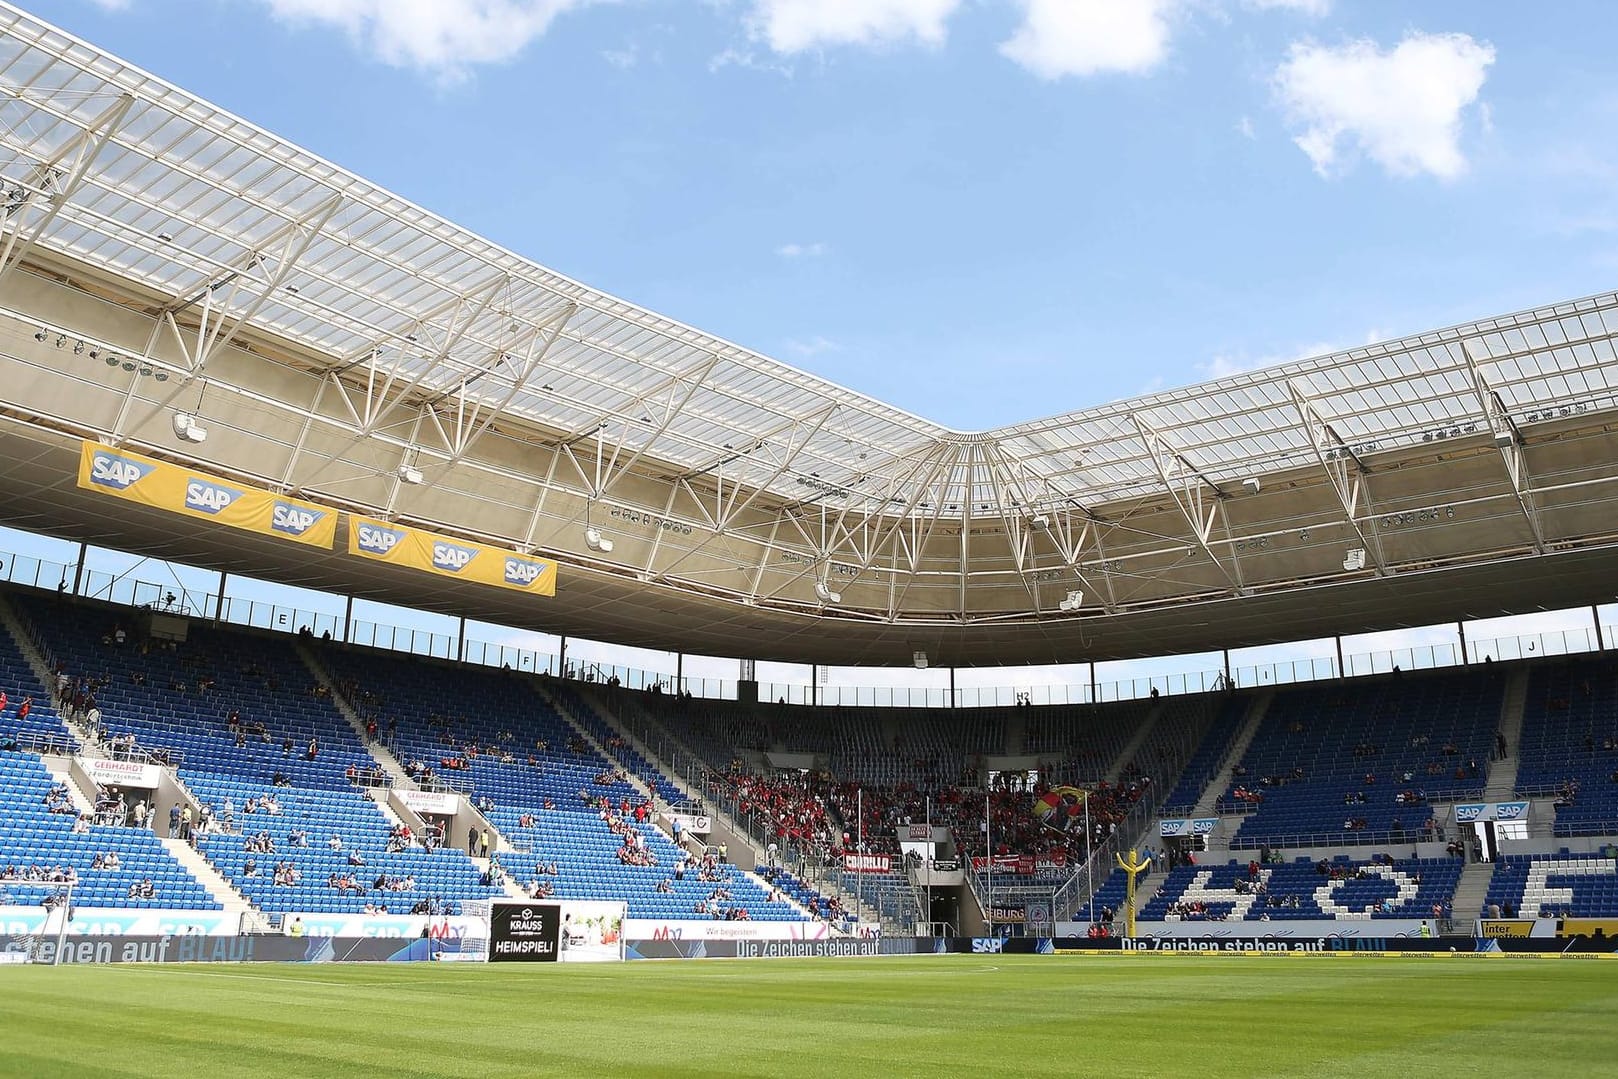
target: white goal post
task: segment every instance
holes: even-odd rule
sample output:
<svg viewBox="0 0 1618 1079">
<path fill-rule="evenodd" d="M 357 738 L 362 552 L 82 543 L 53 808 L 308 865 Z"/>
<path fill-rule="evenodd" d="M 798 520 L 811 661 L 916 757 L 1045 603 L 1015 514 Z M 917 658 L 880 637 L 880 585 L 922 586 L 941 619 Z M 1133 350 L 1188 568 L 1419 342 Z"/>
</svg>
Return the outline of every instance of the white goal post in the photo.
<svg viewBox="0 0 1618 1079">
<path fill-rule="evenodd" d="M 62 954 L 73 911 L 74 882 L 0 881 L 0 906 L 43 907 L 43 919 L 36 929 L 13 940 L 13 946 L 0 954 L 0 962 L 25 963 L 58 963 Z"/>
<path fill-rule="evenodd" d="M 488 899 L 466 899 L 460 901 L 461 932 L 455 949 L 437 953 L 440 961 L 488 962 L 492 901 Z"/>
</svg>

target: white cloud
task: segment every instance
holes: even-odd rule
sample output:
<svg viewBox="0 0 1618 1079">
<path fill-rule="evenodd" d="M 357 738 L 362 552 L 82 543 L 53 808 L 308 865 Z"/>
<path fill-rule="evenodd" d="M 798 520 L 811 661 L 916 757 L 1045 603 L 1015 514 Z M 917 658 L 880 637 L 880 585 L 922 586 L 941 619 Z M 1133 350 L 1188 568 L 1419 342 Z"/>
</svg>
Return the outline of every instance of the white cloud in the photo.
<svg viewBox="0 0 1618 1079">
<path fill-rule="evenodd" d="M 782 245 L 776 249 L 776 254 L 781 257 L 786 258 L 819 257 L 827 252 L 827 245 L 821 241 L 808 244 L 790 243 Z"/>
<path fill-rule="evenodd" d="M 388 64 L 430 71 L 451 82 L 465 77 L 470 67 L 509 60 L 544 33 L 557 15 L 585 4 L 590 0 L 261 0 L 277 19 L 296 24 L 328 24 L 343 30 L 358 43 Z"/>
<path fill-rule="evenodd" d="M 1356 40 L 1334 48 L 1307 42 L 1294 43 L 1272 82 L 1291 123 L 1303 129 L 1294 139 L 1323 177 L 1342 171 L 1340 145 L 1344 140 L 1397 177 L 1427 173 L 1450 180 L 1464 173 L 1467 163 L 1459 144 L 1463 114 L 1476 100 L 1496 55 L 1494 47 L 1463 34 L 1413 34 L 1386 53 L 1370 40 Z"/>
<path fill-rule="evenodd" d="M 801 357 L 810 357 L 826 353 L 839 352 L 843 349 L 840 344 L 825 337 L 817 335 L 807 340 L 797 339 L 790 339 L 784 342 L 786 349 Z"/>
<path fill-rule="evenodd" d="M 960 5 L 961 0 L 755 0 L 746 21 L 751 34 L 779 54 L 792 54 L 824 46 L 849 45 L 883 45 L 914 39 L 925 45 L 938 46 L 946 39 L 946 22 Z"/>
<path fill-rule="evenodd" d="M 1258 11 L 1281 10 L 1294 12 L 1311 17 L 1319 18 L 1329 14 L 1332 6 L 1332 0 L 1243 0 L 1244 7 Z"/>
<path fill-rule="evenodd" d="M 620 70 L 627 70 L 637 66 L 640 56 L 638 45 L 632 44 L 624 50 L 603 50 L 600 55 L 609 65 Z"/>
<path fill-rule="evenodd" d="M 1112 72 L 1141 75 L 1155 68 L 1167 55 L 1172 20 L 1181 0 L 1020 0 L 1026 17 L 1016 33 L 999 47 L 1002 54 L 1039 77 L 1052 80 L 1071 75 L 1084 76 Z"/>
<path fill-rule="evenodd" d="M 126 10 L 129 6 L 131 0 L 91 0 L 95 5 L 106 11 L 112 12 Z"/>
<path fill-rule="evenodd" d="M 1355 346 L 1337 342 L 1317 341 L 1294 348 L 1287 352 L 1256 356 L 1220 354 L 1205 362 L 1196 364 L 1196 368 L 1205 379 L 1213 380 L 1233 375 L 1332 354 Z M 1375 329 L 1369 330 L 1362 344 L 1371 344 L 1382 339 L 1382 335 Z"/>
<path fill-rule="evenodd" d="M 1239 120 L 1235 129 L 1245 138 L 1251 140 L 1256 140 L 1256 133 L 1250 117 L 1244 114 Z"/>
</svg>

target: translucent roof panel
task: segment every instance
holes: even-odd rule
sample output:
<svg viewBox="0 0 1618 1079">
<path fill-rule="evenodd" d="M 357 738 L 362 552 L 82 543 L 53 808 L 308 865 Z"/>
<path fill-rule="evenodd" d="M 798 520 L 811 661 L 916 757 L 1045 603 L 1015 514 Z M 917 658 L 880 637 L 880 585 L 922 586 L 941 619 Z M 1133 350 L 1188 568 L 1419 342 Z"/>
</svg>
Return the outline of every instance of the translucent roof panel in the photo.
<svg viewBox="0 0 1618 1079">
<path fill-rule="evenodd" d="M 39 229 L 38 245 L 169 297 L 173 309 L 204 302 L 325 359 L 333 368 L 363 361 L 442 393 L 466 383 L 468 396 L 570 439 L 607 437 L 639 454 L 646 468 L 684 477 L 721 469 L 725 482 L 762 487 L 789 503 L 857 489 L 887 505 L 1034 503 L 1050 499 L 1092 506 L 1160 494 L 1164 456 L 1214 483 L 1307 462 L 1314 451 L 1295 398 L 1303 398 L 1344 444 L 1367 452 L 1416 444 L 1483 417 L 1480 379 L 1520 425 L 1579 410 L 1618 407 L 1618 298 L 1610 295 L 1500 317 L 975 434 L 946 428 L 579 283 L 511 252 L 9 6 L 0 5 L 0 170 L 14 228 Z M 533 377 L 519 380 L 516 367 L 529 355 L 538 359 Z"/>
</svg>

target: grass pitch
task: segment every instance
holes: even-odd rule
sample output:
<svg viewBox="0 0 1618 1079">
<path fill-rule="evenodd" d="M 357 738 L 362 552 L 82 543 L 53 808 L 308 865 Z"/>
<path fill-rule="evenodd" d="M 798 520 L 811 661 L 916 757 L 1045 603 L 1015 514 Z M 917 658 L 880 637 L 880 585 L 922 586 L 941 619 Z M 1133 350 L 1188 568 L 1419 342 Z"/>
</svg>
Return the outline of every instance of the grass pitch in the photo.
<svg viewBox="0 0 1618 1079">
<path fill-rule="evenodd" d="M 466 965 L 0 967 L 0 1076 L 248 1077 L 283 1076 L 766 1076 L 1146 1076 L 1229 1077 L 1618 1076 L 1618 963 L 1353 957 L 1095 957 L 931 956 L 849 960 L 663 962 L 529 967 Z"/>
</svg>

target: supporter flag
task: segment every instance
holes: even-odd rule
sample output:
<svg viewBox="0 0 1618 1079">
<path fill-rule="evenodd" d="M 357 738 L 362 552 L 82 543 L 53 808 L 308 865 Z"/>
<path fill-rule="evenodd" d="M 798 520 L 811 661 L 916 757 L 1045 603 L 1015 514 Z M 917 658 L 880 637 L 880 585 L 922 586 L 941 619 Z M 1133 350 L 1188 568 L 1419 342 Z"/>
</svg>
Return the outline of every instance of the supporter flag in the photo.
<svg viewBox="0 0 1618 1079">
<path fill-rule="evenodd" d="M 1036 797 L 1034 803 L 1034 815 L 1045 826 L 1061 832 L 1083 831 L 1086 812 L 1087 791 L 1072 786 L 1057 786 Z"/>
</svg>

